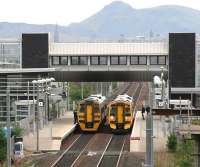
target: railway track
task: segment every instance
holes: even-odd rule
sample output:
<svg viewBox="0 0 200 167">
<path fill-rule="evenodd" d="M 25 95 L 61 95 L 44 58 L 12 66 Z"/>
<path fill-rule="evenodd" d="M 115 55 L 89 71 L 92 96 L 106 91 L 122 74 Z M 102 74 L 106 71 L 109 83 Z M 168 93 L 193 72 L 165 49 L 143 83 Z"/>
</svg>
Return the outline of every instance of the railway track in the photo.
<svg viewBox="0 0 200 167">
<path fill-rule="evenodd" d="M 81 134 L 63 153 L 52 166 L 53 167 L 69 167 L 73 165 L 74 161 L 79 158 L 82 153 L 89 142 L 94 135 L 95 134 Z"/>
<path fill-rule="evenodd" d="M 114 167 L 118 166 L 120 159 L 120 158 L 122 154 L 125 143 L 126 135 L 114 135 L 113 134 L 112 139 L 109 144 L 105 152 L 103 153 L 101 158 L 98 164 L 97 163 L 97 167 L 105 167 L 109 166 L 110 167 Z"/>
<path fill-rule="evenodd" d="M 75 134 L 76 136 L 71 144 L 67 144 L 63 143 L 65 150 L 59 157 L 51 166 L 52 167 L 95 167 L 93 166 L 101 167 L 105 167 L 109 166 L 110 167 L 114 167 L 123 166 L 122 163 L 125 159 L 126 152 L 129 152 L 130 144 L 130 134 L 117 135 L 110 133 L 103 133 L 101 131 L 96 133 L 82 134 Z M 138 104 L 141 105 L 140 98 L 141 91 L 144 86 L 143 84 L 135 83 L 124 85 L 123 89 L 116 91 L 110 99 L 111 100 L 119 94 L 125 93 L 134 98 L 136 103 L 135 110 Z"/>
</svg>

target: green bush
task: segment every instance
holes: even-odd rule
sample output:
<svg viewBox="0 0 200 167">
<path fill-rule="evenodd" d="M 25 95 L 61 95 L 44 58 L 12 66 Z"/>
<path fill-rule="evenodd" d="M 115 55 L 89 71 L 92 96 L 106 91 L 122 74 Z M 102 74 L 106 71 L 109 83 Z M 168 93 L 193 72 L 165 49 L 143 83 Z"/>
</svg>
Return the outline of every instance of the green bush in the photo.
<svg viewBox="0 0 200 167">
<path fill-rule="evenodd" d="M 81 100 L 81 83 L 70 83 L 70 97 L 72 101 L 76 101 L 76 102 Z M 84 97 L 86 97 L 90 95 L 91 93 L 91 85 L 87 83 L 84 83 L 83 86 L 83 93 Z"/>
<path fill-rule="evenodd" d="M 200 120 L 192 120 L 192 124 L 195 125 L 200 125 Z"/>
<path fill-rule="evenodd" d="M 190 140 L 186 140 L 184 141 L 179 143 L 176 156 L 176 167 L 193 167 L 194 160 L 194 156 L 193 158 L 192 154 L 194 151 L 194 141 Z"/>
<path fill-rule="evenodd" d="M 17 137 L 21 137 L 23 134 L 23 129 L 19 127 L 16 127 L 12 129 L 12 134 Z"/>
<path fill-rule="evenodd" d="M 7 142 L 4 131 L 3 132 L 3 128 L 0 128 L 0 163 L 3 164 L 3 163 L 6 159 L 7 149 Z"/>
<path fill-rule="evenodd" d="M 177 138 L 175 134 L 173 133 L 168 136 L 167 147 L 170 152 L 175 152 L 177 148 Z"/>
</svg>

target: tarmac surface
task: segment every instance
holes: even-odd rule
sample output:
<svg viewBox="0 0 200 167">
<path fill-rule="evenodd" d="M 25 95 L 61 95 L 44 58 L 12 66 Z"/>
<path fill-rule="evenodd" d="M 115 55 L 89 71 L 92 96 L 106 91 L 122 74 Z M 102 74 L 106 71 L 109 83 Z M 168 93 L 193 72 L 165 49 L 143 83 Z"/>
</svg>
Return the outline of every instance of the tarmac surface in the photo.
<svg viewBox="0 0 200 167">
<path fill-rule="evenodd" d="M 52 122 L 52 126 L 51 123 L 49 123 L 42 129 L 39 130 L 39 150 L 42 151 L 56 151 L 60 150 L 61 144 L 62 139 L 76 126 L 73 123 L 73 112 L 65 112 L 64 115 Z M 36 151 L 36 141 L 37 137 L 36 133 L 29 133 L 29 134 L 23 137 L 24 149 L 30 151 Z"/>
<path fill-rule="evenodd" d="M 130 152 L 134 152 L 138 153 L 142 152 L 145 153 L 146 151 L 146 120 L 147 119 L 143 120 L 142 117 L 141 111 L 138 111 L 136 117 L 133 128 L 131 136 L 130 145 Z M 154 152 L 158 152 L 163 151 L 166 149 L 167 136 L 168 136 L 171 130 L 170 123 L 167 123 L 166 119 L 168 119 L 164 116 L 153 116 L 153 135 L 154 139 L 153 140 Z M 146 114 L 145 117 L 146 118 Z"/>
</svg>

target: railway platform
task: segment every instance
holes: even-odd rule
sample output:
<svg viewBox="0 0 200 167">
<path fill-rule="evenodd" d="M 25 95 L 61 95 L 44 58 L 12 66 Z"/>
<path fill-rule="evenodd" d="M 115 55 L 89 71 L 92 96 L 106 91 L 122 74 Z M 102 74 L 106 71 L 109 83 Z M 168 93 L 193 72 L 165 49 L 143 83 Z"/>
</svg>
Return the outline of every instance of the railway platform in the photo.
<svg viewBox="0 0 200 167">
<path fill-rule="evenodd" d="M 145 153 L 146 151 L 146 120 L 147 119 L 143 120 L 142 117 L 141 111 L 138 111 L 136 115 L 136 117 L 131 135 L 130 142 L 130 152 Z M 165 150 L 166 148 L 167 136 L 169 135 L 170 131 L 170 125 L 165 120 L 165 116 L 153 116 L 153 133 L 154 141 L 153 139 L 154 150 L 155 152 L 159 152 Z M 145 117 L 146 118 L 146 114 Z"/>
<path fill-rule="evenodd" d="M 39 130 L 39 151 L 56 151 L 60 150 L 61 142 L 64 137 L 70 134 L 70 132 L 74 130 L 75 128 L 75 124 L 73 124 L 73 112 L 65 112 L 61 117 L 53 121 L 52 124 L 50 123 L 44 127 L 45 128 Z M 25 150 L 32 151 L 36 151 L 37 146 L 36 143 L 37 136 L 35 131 L 35 133 L 30 133 L 27 135 L 23 137 L 23 141 Z"/>
</svg>

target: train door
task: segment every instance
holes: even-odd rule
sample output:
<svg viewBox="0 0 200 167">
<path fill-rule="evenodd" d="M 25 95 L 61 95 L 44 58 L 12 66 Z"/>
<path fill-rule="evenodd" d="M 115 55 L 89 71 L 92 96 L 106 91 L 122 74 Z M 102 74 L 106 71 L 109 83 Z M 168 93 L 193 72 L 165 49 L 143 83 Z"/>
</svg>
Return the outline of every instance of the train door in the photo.
<svg viewBox="0 0 200 167">
<path fill-rule="evenodd" d="M 117 127 L 119 128 L 123 128 L 124 119 L 123 114 L 124 116 L 123 112 L 124 114 L 124 106 L 122 105 L 118 105 L 117 110 Z"/>
<path fill-rule="evenodd" d="M 86 127 L 88 128 L 92 128 L 93 126 L 93 109 L 92 105 L 87 105 L 86 110 L 87 111 L 86 118 Z"/>
</svg>

